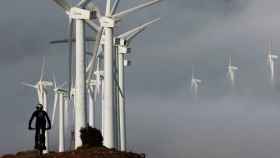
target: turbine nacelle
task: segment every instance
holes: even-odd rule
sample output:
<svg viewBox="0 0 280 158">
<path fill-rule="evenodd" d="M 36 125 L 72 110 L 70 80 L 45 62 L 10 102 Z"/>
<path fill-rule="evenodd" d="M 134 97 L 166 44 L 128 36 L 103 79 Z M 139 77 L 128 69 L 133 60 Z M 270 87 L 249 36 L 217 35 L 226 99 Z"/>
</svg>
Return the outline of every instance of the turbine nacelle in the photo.
<svg viewBox="0 0 280 158">
<path fill-rule="evenodd" d="M 83 9 L 76 7 L 72 7 L 69 12 L 69 14 L 70 18 L 75 19 L 82 19 L 87 20 L 91 19 L 91 15 L 92 15 L 90 11 L 85 9 Z"/>
<path fill-rule="evenodd" d="M 229 71 L 234 71 L 239 70 L 239 68 L 235 66 L 232 66 L 232 65 L 228 67 Z"/>
<path fill-rule="evenodd" d="M 36 84 L 38 85 L 42 85 L 46 87 L 52 87 L 53 86 L 53 82 L 47 81 L 40 81 Z"/>
<path fill-rule="evenodd" d="M 101 27 L 108 28 L 113 28 L 115 25 L 115 19 L 108 17 L 104 16 L 99 19 L 101 26 Z"/>
<path fill-rule="evenodd" d="M 120 38 L 116 38 L 115 41 L 115 45 L 116 45 L 118 49 L 118 53 L 125 54 L 130 54 L 131 52 L 131 48 L 128 47 L 129 43 L 128 40 Z"/>
<path fill-rule="evenodd" d="M 128 41 L 128 40 L 121 38 L 115 38 L 115 44 L 116 46 L 120 46 L 127 47 L 129 42 Z"/>
<path fill-rule="evenodd" d="M 278 59 L 278 56 L 276 55 L 270 54 L 269 57 L 271 59 Z"/>
<path fill-rule="evenodd" d="M 192 86 L 197 86 L 202 83 L 202 80 L 193 78 L 192 81 Z"/>
<path fill-rule="evenodd" d="M 194 79 L 194 82 L 198 84 L 202 83 L 202 80 L 196 79 Z"/>
</svg>

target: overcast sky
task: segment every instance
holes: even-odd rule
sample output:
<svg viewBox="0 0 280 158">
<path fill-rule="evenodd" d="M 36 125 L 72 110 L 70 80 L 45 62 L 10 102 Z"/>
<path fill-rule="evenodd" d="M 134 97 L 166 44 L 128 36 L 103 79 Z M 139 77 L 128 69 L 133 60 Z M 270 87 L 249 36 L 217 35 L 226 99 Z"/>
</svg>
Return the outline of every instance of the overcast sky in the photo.
<svg viewBox="0 0 280 158">
<path fill-rule="evenodd" d="M 133 65 L 127 69 L 126 74 L 127 101 L 128 145 L 130 150 L 145 153 L 150 157 L 157 158 L 186 158 L 246 158 L 277 158 L 280 154 L 280 126 L 279 83 L 279 61 L 276 65 L 276 87 L 270 86 L 265 54 L 265 45 L 268 40 L 273 40 L 274 48 L 280 48 L 280 23 L 278 18 L 280 14 L 280 2 L 276 0 L 166 0 L 159 5 L 131 15 L 123 20 L 116 32 L 118 34 L 156 17 L 161 17 L 161 21 L 148 29 L 132 43 L 132 54 L 130 55 Z M 47 78 L 51 79 L 52 73 L 55 73 L 60 83 L 64 82 L 67 78 L 67 47 L 63 45 L 51 46 L 47 43 L 51 40 L 66 37 L 67 19 L 63 12 L 50 0 L 2 0 L 0 7 L 0 73 L 0 98 L 1 102 L 0 119 L 1 128 L 0 135 L 0 154 L 11 153 L 21 150 L 32 149 L 34 133 L 27 131 L 27 123 L 36 103 L 35 90 L 20 85 L 22 81 L 34 83 L 39 79 L 42 57 L 46 55 L 47 63 Z M 237 84 L 234 90 L 229 90 L 228 82 L 226 76 L 228 56 L 232 56 L 232 62 L 240 68 L 237 72 Z M 195 67 L 195 75 L 202 80 L 198 101 L 194 102 L 190 93 L 191 66 Z M 123 0 L 120 5 L 120 10 L 145 2 L 145 0 Z M 57 144 L 53 137 L 56 131 L 51 132 L 51 149 L 56 149 Z M 104 7 L 104 0 L 96 0 L 98 5 Z M 50 107 L 53 102 L 50 97 Z"/>
</svg>

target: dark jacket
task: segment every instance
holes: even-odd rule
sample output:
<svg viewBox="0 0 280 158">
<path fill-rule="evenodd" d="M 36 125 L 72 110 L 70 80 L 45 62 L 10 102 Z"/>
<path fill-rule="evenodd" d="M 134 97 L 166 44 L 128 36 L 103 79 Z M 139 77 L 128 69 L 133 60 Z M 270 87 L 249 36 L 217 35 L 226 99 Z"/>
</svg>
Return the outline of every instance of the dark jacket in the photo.
<svg viewBox="0 0 280 158">
<path fill-rule="evenodd" d="M 29 121 L 29 127 L 30 129 L 34 118 L 36 118 L 35 128 L 38 129 L 50 129 L 51 127 L 51 122 L 49 118 L 47 113 L 45 111 L 41 110 L 38 110 L 34 111 Z M 48 122 L 48 127 L 46 127 L 46 122 Z"/>
</svg>

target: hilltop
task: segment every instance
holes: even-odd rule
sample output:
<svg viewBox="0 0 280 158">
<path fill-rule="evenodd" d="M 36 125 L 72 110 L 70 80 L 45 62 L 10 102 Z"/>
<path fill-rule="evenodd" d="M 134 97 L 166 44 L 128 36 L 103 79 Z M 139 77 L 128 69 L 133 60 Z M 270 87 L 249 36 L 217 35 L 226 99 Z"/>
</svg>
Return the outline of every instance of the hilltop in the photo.
<svg viewBox="0 0 280 158">
<path fill-rule="evenodd" d="M 53 152 L 51 152 L 42 156 L 40 156 L 39 152 L 35 150 L 30 151 L 18 152 L 18 153 L 14 155 L 10 154 L 5 155 L 1 157 L 0 158 L 39 158 L 37 157 L 46 158 L 145 158 L 145 155 L 143 154 L 138 154 L 130 152 L 122 152 L 112 149 L 108 149 L 104 147 L 93 147 L 89 148 L 82 148 L 72 151 L 59 153 Z"/>
</svg>

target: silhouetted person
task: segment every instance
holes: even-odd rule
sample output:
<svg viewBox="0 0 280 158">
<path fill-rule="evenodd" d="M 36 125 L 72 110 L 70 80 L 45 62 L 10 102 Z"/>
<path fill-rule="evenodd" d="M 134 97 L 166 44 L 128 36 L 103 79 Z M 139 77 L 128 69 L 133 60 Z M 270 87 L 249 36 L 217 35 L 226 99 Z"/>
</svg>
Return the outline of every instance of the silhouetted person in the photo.
<svg viewBox="0 0 280 158">
<path fill-rule="evenodd" d="M 35 127 L 36 132 L 35 133 L 35 149 L 40 149 L 39 138 L 40 140 L 40 129 L 42 132 L 43 136 L 41 142 L 43 145 L 43 149 L 46 149 L 45 142 L 45 131 L 49 129 L 51 129 L 51 122 L 47 113 L 43 110 L 43 106 L 42 104 L 38 104 L 36 107 L 36 109 L 33 113 L 29 121 L 29 128 L 30 130 L 35 129 L 31 127 L 32 123 L 34 118 L 36 118 Z M 47 128 L 46 123 L 48 123 L 48 127 Z"/>
</svg>

